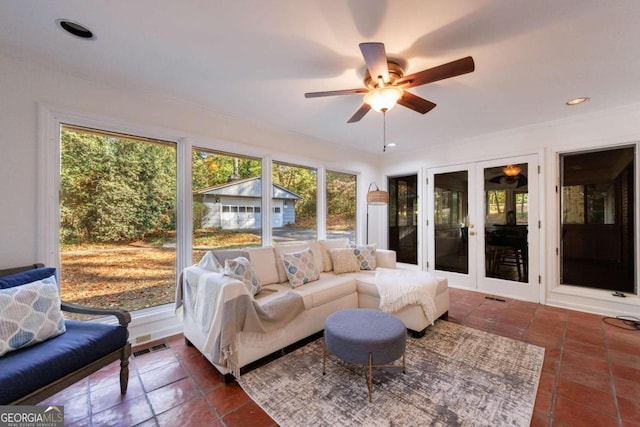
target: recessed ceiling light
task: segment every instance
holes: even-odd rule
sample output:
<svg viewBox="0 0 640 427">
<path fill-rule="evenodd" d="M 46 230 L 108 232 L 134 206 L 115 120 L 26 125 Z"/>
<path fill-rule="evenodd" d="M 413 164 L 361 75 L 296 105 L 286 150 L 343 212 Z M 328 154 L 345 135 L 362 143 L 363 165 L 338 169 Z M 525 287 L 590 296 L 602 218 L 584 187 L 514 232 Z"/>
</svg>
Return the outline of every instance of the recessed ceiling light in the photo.
<svg viewBox="0 0 640 427">
<path fill-rule="evenodd" d="M 388 147 L 396 147 L 397 145 L 397 143 L 391 142 L 392 143 L 388 143 L 387 146 Z"/>
<path fill-rule="evenodd" d="M 566 106 L 567 105 L 571 106 L 581 104 L 591 99 L 587 97 L 577 97 L 579 98 L 572 99 L 566 102 Z"/>
<path fill-rule="evenodd" d="M 95 39 L 93 32 L 86 27 L 80 24 L 64 19 L 60 19 L 56 21 L 58 26 L 66 32 L 76 37 L 84 39 Z"/>
</svg>

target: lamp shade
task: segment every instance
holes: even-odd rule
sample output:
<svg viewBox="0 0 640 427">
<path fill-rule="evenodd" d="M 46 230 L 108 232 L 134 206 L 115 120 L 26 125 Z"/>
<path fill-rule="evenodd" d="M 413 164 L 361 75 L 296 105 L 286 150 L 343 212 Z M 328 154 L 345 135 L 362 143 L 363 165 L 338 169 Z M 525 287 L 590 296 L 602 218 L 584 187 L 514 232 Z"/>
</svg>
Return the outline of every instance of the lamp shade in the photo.
<svg viewBox="0 0 640 427">
<path fill-rule="evenodd" d="M 384 205 L 388 204 L 389 200 L 389 196 L 388 192 L 380 190 L 372 190 L 367 193 L 367 203 L 371 205 Z"/>
<path fill-rule="evenodd" d="M 391 109 L 403 95 L 403 91 L 401 88 L 392 86 L 385 86 L 370 90 L 364 97 L 364 102 L 371 106 L 374 110 L 379 112 L 383 111 L 387 111 Z"/>
</svg>

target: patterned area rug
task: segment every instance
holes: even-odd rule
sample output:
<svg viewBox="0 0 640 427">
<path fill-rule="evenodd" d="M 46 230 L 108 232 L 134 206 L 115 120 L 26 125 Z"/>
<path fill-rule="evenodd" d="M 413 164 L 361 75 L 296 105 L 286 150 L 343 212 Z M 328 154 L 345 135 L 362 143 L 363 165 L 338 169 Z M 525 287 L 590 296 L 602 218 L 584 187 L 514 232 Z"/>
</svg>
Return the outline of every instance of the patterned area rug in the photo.
<svg viewBox="0 0 640 427">
<path fill-rule="evenodd" d="M 373 403 L 369 403 L 364 368 L 338 361 L 335 357 L 327 359 L 326 375 L 322 376 L 322 359 L 323 339 L 317 340 L 264 366 L 243 375 L 238 383 L 280 426 L 499 426 L 529 426 L 533 409 L 544 356 L 544 349 L 529 344 L 440 320 L 420 339 L 407 338 L 406 362 L 407 374 L 398 368 L 379 368 L 374 370 Z"/>
</svg>

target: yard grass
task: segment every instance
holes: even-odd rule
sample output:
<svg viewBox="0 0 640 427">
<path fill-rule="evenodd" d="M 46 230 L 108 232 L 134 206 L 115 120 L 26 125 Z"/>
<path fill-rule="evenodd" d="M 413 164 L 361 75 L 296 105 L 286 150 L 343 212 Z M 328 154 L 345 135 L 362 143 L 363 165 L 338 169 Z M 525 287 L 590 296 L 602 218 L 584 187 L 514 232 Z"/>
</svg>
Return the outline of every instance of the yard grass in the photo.
<svg viewBox="0 0 640 427">
<path fill-rule="evenodd" d="M 61 250 L 61 298 L 66 301 L 101 308 L 120 308 L 132 311 L 173 302 L 175 293 L 176 271 L 175 239 L 170 235 L 163 244 L 158 244 L 157 239 L 153 238 L 148 241 L 136 241 L 121 243 L 111 243 L 67 245 Z M 229 230 L 197 230 L 194 235 L 193 263 L 197 262 L 207 250 L 218 248 L 246 247 L 260 244 L 260 237 L 253 234 Z"/>
<path fill-rule="evenodd" d="M 132 311 L 173 302 L 175 297 L 176 269 L 175 233 L 164 233 L 160 235 L 151 235 L 143 240 L 114 243 L 98 243 L 71 245 L 64 245 L 61 249 L 61 267 L 60 276 L 61 298 L 66 301 L 98 308 L 120 308 Z M 197 263 L 207 250 L 216 249 L 238 248 L 261 245 L 261 237 L 259 231 L 245 232 L 239 230 L 202 229 L 194 231 L 193 242 L 193 263 Z M 351 225 L 340 219 L 333 219 L 327 227 L 332 230 L 348 229 Z M 88 318 L 73 315 L 72 318 Z"/>
</svg>

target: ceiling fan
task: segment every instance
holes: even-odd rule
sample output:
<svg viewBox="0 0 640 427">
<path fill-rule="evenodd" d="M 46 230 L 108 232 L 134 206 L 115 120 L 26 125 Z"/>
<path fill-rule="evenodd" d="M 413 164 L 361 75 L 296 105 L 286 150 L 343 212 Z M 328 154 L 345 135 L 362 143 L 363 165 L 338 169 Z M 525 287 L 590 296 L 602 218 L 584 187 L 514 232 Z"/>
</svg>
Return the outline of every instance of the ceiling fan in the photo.
<svg viewBox="0 0 640 427">
<path fill-rule="evenodd" d="M 367 71 L 364 78 L 365 88 L 305 93 L 305 98 L 357 94 L 365 94 L 363 103 L 347 123 L 354 123 L 362 119 L 371 108 L 378 111 L 385 113 L 397 103 L 422 114 L 426 113 L 434 108 L 437 104 L 408 92 L 407 89 L 475 71 L 475 65 L 472 57 L 467 57 L 409 75 L 404 76 L 404 71 L 398 63 L 388 59 L 385 50 L 384 44 L 377 42 L 367 42 L 359 45 L 367 66 Z"/>
</svg>

